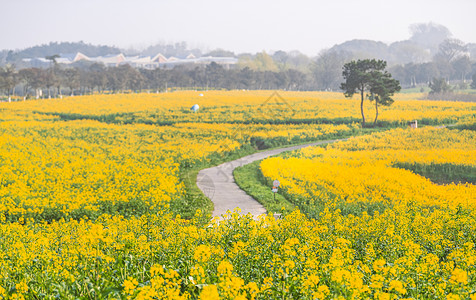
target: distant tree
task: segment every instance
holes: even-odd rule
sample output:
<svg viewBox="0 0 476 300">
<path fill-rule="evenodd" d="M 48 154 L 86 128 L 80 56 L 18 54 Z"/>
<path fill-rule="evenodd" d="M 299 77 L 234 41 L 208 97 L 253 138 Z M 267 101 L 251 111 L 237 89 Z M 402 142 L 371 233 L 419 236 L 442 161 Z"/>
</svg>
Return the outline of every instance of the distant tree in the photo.
<svg viewBox="0 0 476 300">
<path fill-rule="evenodd" d="M 90 88 L 92 89 L 96 88 L 97 89 L 99 93 L 101 93 L 107 88 L 108 82 L 107 70 L 103 63 L 95 63 L 90 66 L 89 65 L 88 71 L 89 77 L 87 80 L 88 85 L 92 87 Z"/>
<path fill-rule="evenodd" d="M 54 86 L 56 90 L 56 97 L 62 97 L 62 92 L 61 88 L 64 83 L 66 83 L 66 78 L 65 80 L 64 74 L 65 70 L 61 68 L 60 68 L 58 64 L 57 64 L 53 67 L 52 67 L 55 78 Z"/>
<path fill-rule="evenodd" d="M 0 88 L 4 90 L 6 92 L 9 102 L 11 101 L 11 96 L 13 95 L 15 86 L 19 83 L 20 79 L 14 65 L 8 65 L 3 68 L 0 68 Z"/>
<path fill-rule="evenodd" d="M 128 79 L 127 80 L 127 86 L 129 90 L 138 92 L 142 92 L 146 79 L 138 70 L 134 68 L 129 65 L 125 65 L 128 66 L 127 75 Z"/>
<path fill-rule="evenodd" d="M 257 71 L 278 71 L 278 68 L 271 56 L 270 56 L 264 51 L 261 52 L 256 54 L 254 61 L 254 65 Z"/>
<path fill-rule="evenodd" d="M 157 69 L 153 70 L 155 71 L 155 77 L 158 83 L 159 89 L 163 89 L 166 93 L 167 92 L 169 81 L 170 83 L 171 78 L 171 74 L 170 70 L 162 69 L 157 68 Z"/>
<path fill-rule="evenodd" d="M 465 43 L 460 40 L 456 39 L 445 39 L 439 46 L 439 51 L 436 55 L 449 63 L 460 57 L 466 53 L 467 51 L 467 47 Z"/>
<path fill-rule="evenodd" d="M 20 78 L 23 83 L 23 92 L 24 98 L 28 98 L 29 96 L 29 91 L 30 89 L 34 89 L 36 93 L 38 93 L 38 89 L 42 87 L 41 76 L 42 78 L 41 74 L 42 70 L 38 68 L 25 68 L 27 69 L 23 69 L 19 70 L 19 74 Z"/>
<path fill-rule="evenodd" d="M 438 75 L 437 74 L 431 75 L 434 77 L 439 76 L 444 78 L 449 81 L 451 77 L 454 73 L 456 71 L 454 71 L 452 63 L 449 61 L 444 57 L 440 55 L 435 55 L 434 59 L 433 57 L 433 62 L 437 70 Z"/>
<path fill-rule="evenodd" d="M 123 91 L 127 89 L 132 90 L 140 90 L 143 79 L 138 71 L 127 64 L 125 64 L 117 67 L 113 67 L 109 68 L 107 72 L 108 76 L 108 84 L 114 93 L 119 91 Z"/>
<path fill-rule="evenodd" d="M 68 87 L 72 97 L 74 94 L 74 89 L 75 89 L 79 88 L 80 84 L 80 73 L 78 69 L 72 68 L 68 68 L 63 71 L 62 82 L 63 80 L 62 85 Z"/>
<path fill-rule="evenodd" d="M 193 81 L 188 72 L 188 69 L 183 65 L 179 65 L 170 70 L 167 70 L 167 75 L 168 83 L 170 86 L 181 87 L 189 87 L 192 85 Z"/>
<path fill-rule="evenodd" d="M 395 79 L 399 80 L 402 86 L 409 87 L 415 87 L 422 84 L 428 85 L 433 77 L 439 76 L 439 71 L 436 66 L 434 62 L 427 62 L 429 63 L 417 64 L 410 63 L 403 66 L 399 65 L 395 65 L 389 68 L 389 71 Z"/>
<path fill-rule="evenodd" d="M 54 67 L 50 67 L 43 72 L 41 73 L 42 77 L 41 81 L 44 85 L 46 87 L 48 94 L 48 98 L 51 98 L 51 88 L 57 86 L 59 81 L 59 80 L 56 74 L 55 69 Z"/>
<path fill-rule="evenodd" d="M 161 43 L 154 45 L 150 46 L 144 50 L 140 52 L 140 55 L 149 56 L 154 56 L 160 53 L 167 57 L 173 56 L 178 57 L 184 57 L 190 54 L 192 54 L 197 57 L 203 56 L 200 49 L 188 49 L 186 42 L 182 42 L 172 45 Z"/>
<path fill-rule="evenodd" d="M 235 57 L 235 53 L 234 52 L 222 49 L 216 49 L 204 54 L 204 56 L 221 57 Z"/>
<path fill-rule="evenodd" d="M 46 55 L 45 59 L 50 61 L 51 62 L 55 65 L 57 64 L 57 58 L 60 58 L 60 55 L 56 54 L 53 55 L 47 56 Z"/>
<path fill-rule="evenodd" d="M 372 81 L 370 84 L 370 92 L 371 94 L 370 99 L 375 102 L 375 106 L 376 114 L 374 122 L 374 126 L 376 125 L 379 113 L 378 109 L 378 105 L 390 106 L 394 101 L 391 97 L 396 92 L 400 91 L 401 87 L 399 81 L 392 78 L 391 74 L 385 71 L 383 73 L 379 71 L 375 71 L 375 72 L 372 76 Z"/>
<path fill-rule="evenodd" d="M 3 68 L 1 66 L 0 68 L 0 90 L 5 90 L 6 83 L 6 79 L 7 79 Z"/>
<path fill-rule="evenodd" d="M 21 62 L 21 59 L 24 58 L 43 57 L 50 56 L 60 53 L 73 53 L 80 52 L 90 57 L 104 56 L 104 55 L 121 53 L 121 50 L 118 48 L 106 46 L 96 46 L 82 42 L 63 42 L 59 43 L 55 42 L 50 42 L 49 44 L 45 44 L 32 47 L 24 49 L 20 51 L 11 51 L 10 55 L 7 58 L 8 61 L 15 62 Z"/>
<path fill-rule="evenodd" d="M 107 89 L 113 93 L 117 93 L 120 89 L 125 87 L 122 83 L 116 67 L 108 67 L 106 72 L 107 82 Z"/>
<path fill-rule="evenodd" d="M 306 75 L 306 74 L 298 70 L 293 69 L 290 69 L 286 70 L 284 74 L 285 74 L 287 80 L 286 83 L 286 89 L 289 90 L 300 90 L 304 88 L 304 85 L 307 80 Z"/>
<path fill-rule="evenodd" d="M 121 92 L 125 90 L 127 88 L 128 84 L 129 76 L 128 72 L 130 66 L 128 65 L 120 65 L 122 66 L 114 67 L 109 67 L 107 70 L 108 88 L 114 93 Z"/>
<path fill-rule="evenodd" d="M 206 80 L 207 88 L 209 87 L 213 87 L 217 88 L 221 86 L 223 78 L 224 78 L 225 71 L 223 67 L 215 62 L 212 62 L 206 66 L 205 71 Z"/>
<path fill-rule="evenodd" d="M 445 39 L 439 46 L 439 52 L 435 55 L 433 60 L 437 67 L 441 76 L 445 77 L 448 81 L 452 78 L 453 74 L 461 72 L 462 70 L 457 71 L 453 68 L 456 66 L 465 69 L 464 62 L 465 61 L 461 61 L 455 64 L 453 63 L 463 57 L 466 56 L 467 48 L 464 42 L 460 40 L 456 39 Z"/>
<path fill-rule="evenodd" d="M 436 76 L 436 77 L 440 76 L 439 71 L 437 67 L 437 65 L 432 62 L 427 62 L 429 63 L 424 63 L 420 65 L 419 66 L 419 83 L 423 83 L 428 84 L 430 83 L 432 78 Z"/>
<path fill-rule="evenodd" d="M 472 89 L 476 89 L 476 72 L 474 75 L 473 73 L 471 87 Z"/>
<path fill-rule="evenodd" d="M 319 55 L 316 61 L 311 64 L 311 69 L 312 75 L 316 83 L 316 87 L 321 90 L 332 90 L 338 88 L 341 80 L 342 65 L 346 62 L 347 56 L 343 52 L 329 51 L 322 51 Z"/>
<path fill-rule="evenodd" d="M 280 75 L 282 74 L 282 73 L 270 71 L 263 71 L 265 72 L 261 72 L 262 76 L 261 78 L 262 80 L 262 88 L 269 90 L 276 89 L 277 89 L 281 86 L 284 85 L 285 80 L 285 76 Z"/>
<path fill-rule="evenodd" d="M 454 60 L 451 64 L 456 76 L 457 77 L 461 76 L 461 81 L 464 83 L 466 80 L 466 76 L 471 70 L 471 62 L 470 58 L 466 55 L 464 55 Z"/>
<path fill-rule="evenodd" d="M 238 83 L 238 88 L 243 89 L 251 89 L 255 87 L 256 85 L 256 73 L 248 67 L 246 67 L 239 70 L 237 75 Z"/>
<path fill-rule="evenodd" d="M 286 70 L 287 68 L 287 62 L 289 58 L 288 54 L 284 51 L 280 50 L 278 51 L 276 51 L 272 56 L 273 59 L 277 65 L 280 71 L 281 70 Z"/>
<path fill-rule="evenodd" d="M 433 77 L 439 77 L 440 75 L 439 70 L 434 62 L 426 62 L 428 63 L 417 64 L 411 63 L 403 65 L 395 65 L 389 68 L 389 71 L 395 79 L 399 80 L 402 86 L 409 87 L 415 87 L 423 84 L 428 85 L 431 81 Z"/>
<path fill-rule="evenodd" d="M 190 76 L 193 80 L 193 83 L 194 87 L 202 87 L 206 86 L 207 80 L 206 68 L 197 66 L 197 67 L 190 71 Z"/>
<path fill-rule="evenodd" d="M 392 62 L 401 64 L 416 63 L 422 63 L 431 60 L 431 56 L 422 46 L 415 43 L 409 40 L 401 41 L 392 43 L 389 47 L 389 55 Z"/>
<path fill-rule="evenodd" d="M 424 47 L 425 49 L 429 49 L 433 55 L 438 51 L 438 47 L 444 40 L 448 38 L 452 35 L 450 31 L 445 26 L 438 24 L 430 22 L 431 23 L 422 23 L 412 24 L 410 27 L 410 31 L 412 35 L 410 39 L 413 42 Z"/>
<path fill-rule="evenodd" d="M 83 68 L 78 68 L 79 76 L 79 89 L 80 95 L 87 94 L 92 94 L 94 89 L 94 84 L 90 78 L 90 73 L 87 69 Z"/>
<path fill-rule="evenodd" d="M 433 79 L 429 86 L 431 90 L 430 93 L 431 94 L 437 94 L 442 93 L 449 92 L 452 90 L 451 87 L 444 78 L 433 78 Z"/>
<path fill-rule="evenodd" d="M 139 71 L 144 80 L 143 81 L 143 87 L 147 89 L 148 90 L 157 88 L 156 87 L 156 86 L 154 78 L 154 74 L 153 70 L 145 69 L 141 69 L 137 70 Z"/>
<path fill-rule="evenodd" d="M 254 57 L 253 55 L 248 53 L 243 53 L 245 54 L 239 54 L 238 57 L 238 67 L 241 69 L 247 68 L 254 71 L 258 69 L 257 68 L 255 65 L 254 61 Z"/>
<path fill-rule="evenodd" d="M 311 63 L 311 59 L 309 57 L 302 53 L 296 50 L 287 53 L 288 55 L 287 63 L 287 67 L 290 68 L 296 69 L 303 72 L 307 72 Z"/>
<path fill-rule="evenodd" d="M 366 92 L 373 94 L 376 102 L 377 115 L 378 117 L 378 104 L 387 105 L 391 104 L 391 95 L 400 89 L 398 81 L 392 79 L 390 73 L 383 71 L 386 67 L 386 62 L 382 60 L 368 59 L 363 60 L 352 61 L 344 65 L 342 74 L 345 80 L 345 82 L 341 84 L 341 88 L 344 92 L 344 95 L 349 98 L 353 96 L 355 93 L 359 92 L 361 96 L 361 106 L 362 123 L 364 127 L 366 123 L 363 106 Z"/>
<path fill-rule="evenodd" d="M 225 75 L 224 75 L 222 87 L 226 89 L 238 89 L 239 87 L 239 81 L 238 74 L 239 76 L 238 70 L 234 69 L 225 69 Z"/>
</svg>

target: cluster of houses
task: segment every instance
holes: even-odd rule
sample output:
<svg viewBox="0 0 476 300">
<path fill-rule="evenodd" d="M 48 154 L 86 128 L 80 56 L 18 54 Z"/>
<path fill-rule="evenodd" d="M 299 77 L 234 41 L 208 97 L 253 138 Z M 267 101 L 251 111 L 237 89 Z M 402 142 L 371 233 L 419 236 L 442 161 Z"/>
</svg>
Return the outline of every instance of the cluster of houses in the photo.
<svg viewBox="0 0 476 300">
<path fill-rule="evenodd" d="M 72 54 L 61 54 L 54 60 L 58 63 L 67 65 L 82 61 L 101 63 L 109 67 L 114 67 L 123 64 L 128 64 L 133 67 L 138 68 L 152 69 L 161 68 L 172 68 L 178 65 L 206 65 L 214 62 L 223 66 L 227 69 L 238 63 L 238 59 L 234 57 L 217 57 L 207 56 L 198 58 L 191 54 L 183 58 L 172 57 L 167 58 L 160 53 L 154 56 L 125 56 L 123 53 L 96 57 L 89 57 L 79 52 Z M 26 58 L 22 61 L 33 67 L 44 67 L 51 64 L 51 59 L 43 58 Z"/>
</svg>

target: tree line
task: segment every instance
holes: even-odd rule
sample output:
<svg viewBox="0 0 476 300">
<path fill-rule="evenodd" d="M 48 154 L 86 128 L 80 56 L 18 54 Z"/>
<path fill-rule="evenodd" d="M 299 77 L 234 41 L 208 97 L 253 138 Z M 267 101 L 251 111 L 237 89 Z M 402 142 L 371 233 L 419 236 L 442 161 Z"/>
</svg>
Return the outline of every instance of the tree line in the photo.
<svg viewBox="0 0 476 300">
<path fill-rule="evenodd" d="M 311 90 L 313 87 L 306 74 L 298 70 L 290 69 L 279 71 L 267 71 L 253 70 L 248 67 L 228 69 L 212 61 L 209 65 L 192 67 L 184 66 L 178 66 L 172 69 L 157 68 L 152 70 L 146 69 L 136 69 L 127 64 L 114 67 L 108 67 L 96 63 L 84 68 L 74 67 L 64 68 L 59 65 L 55 65 L 45 69 L 39 68 L 28 68 L 17 70 L 11 65 L 0 69 L 0 87 L 7 96 L 17 95 L 27 98 L 56 97 L 67 94 L 72 95 L 98 93 L 140 92 L 145 91 L 162 92 L 172 88 L 203 89 L 275 89 L 298 90 Z"/>
<path fill-rule="evenodd" d="M 443 79 L 456 85 L 462 89 L 469 88 L 471 81 L 475 82 L 474 78 L 476 73 L 476 62 L 469 56 L 467 46 L 461 41 L 457 39 L 446 39 L 437 47 L 439 49 L 430 61 L 419 63 L 412 62 L 404 64 L 395 64 L 389 67 L 388 69 L 395 79 L 399 80 L 404 88 L 424 86 L 429 86 L 434 80 Z M 355 54 L 343 51 L 326 51 L 321 53 L 311 66 L 311 70 L 316 80 L 316 88 L 336 90 L 342 80 L 341 73 L 343 64 L 356 59 Z M 364 56 L 362 59 L 368 58 Z"/>
<path fill-rule="evenodd" d="M 49 56 L 51 63 L 48 68 L 26 68 L 17 70 L 13 64 L 0 68 L 0 90 L 9 98 L 14 95 L 26 98 L 59 97 L 66 94 L 71 95 L 99 93 L 137 92 L 146 91 L 161 92 L 172 88 L 195 89 L 264 89 L 340 91 L 343 79 L 342 70 L 344 64 L 354 60 L 352 53 L 332 51 L 323 51 L 314 61 L 307 61 L 304 57 L 297 55 L 291 57 L 281 50 L 271 56 L 264 52 L 239 61 L 237 66 L 228 68 L 213 62 L 207 65 L 183 65 L 170 69 L 158 68 L 153 70 L 147 69 L 136 69 L 126 64 L 113 67 L 108 67 L 97 63 L 79 64 L 72 66 L 57 64 L 54 56 Z M 435 86 L 435 82 L 443 80 L 458 85 L 461 89 L 468 88 L 472 80 L 471 87 L 476 88 L 476 63 L 466 54 L 464 44 L 457 40 L 446 40 L 432 61 L 418 64 L 413 63 L 392 66 L 387 69 L 403 88 L 422 86 Z"/>
</svg>

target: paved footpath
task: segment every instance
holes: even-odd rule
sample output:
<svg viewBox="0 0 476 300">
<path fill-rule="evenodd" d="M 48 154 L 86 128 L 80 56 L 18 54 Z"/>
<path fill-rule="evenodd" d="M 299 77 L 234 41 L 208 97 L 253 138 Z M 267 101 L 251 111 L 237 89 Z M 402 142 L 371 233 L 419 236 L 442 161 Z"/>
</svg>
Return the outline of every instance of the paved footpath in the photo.
<svg viewBox="0 0 476 300">
<path fill-rule="evenodd" d="M 218 166 L 202 170 L 198 173 L 197 180 L 197 185 L 200 189 L 214 204 L 213 217 L 225 214 L 228 210 L 232 211 L 238 206 L 241 210 L 240 214 L 246 214 L 250 213 L 256 217 L 262 214 L 266 214 L 266 209 L 258 202 L 239 188 L 239 186 L 235 183 L 233 175 L 233 170 L 238 167 L 284 152 L 322 144 L 331 143 L 346 139 L 328 140 L 306 144 L 270 150 L 261 152 L 246 156 L 236 160 L 224 163 Z"/>
</svg>

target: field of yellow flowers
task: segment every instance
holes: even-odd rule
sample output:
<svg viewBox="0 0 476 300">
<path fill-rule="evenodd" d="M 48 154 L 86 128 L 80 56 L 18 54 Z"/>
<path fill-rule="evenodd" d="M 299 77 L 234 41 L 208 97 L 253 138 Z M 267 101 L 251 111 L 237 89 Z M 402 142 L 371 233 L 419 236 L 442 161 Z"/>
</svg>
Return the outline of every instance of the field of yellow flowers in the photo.
<svg viewBox="0 0 476 300">
<path fill-rule="evenodd" d="M 180 176 L 180 171 L 196 165 L 212 163 L 240 151 L 246 153 L 255 148 L 261 149 L 280 145 L 352 134 L 359 125 L 306 124 L 288 125 L 252 124 L 237 126 L 233 124 L 179 123 L 168 125 L 124 124 L 110 124 L 94 120 L 81 120 L 65 121 L 35 114 L 32 120 L 3 120 L 0 137 L 0 211 L 10 221 L 23 217 L 49 221 L 53 219 L 90 217 L 94 219 L 104 213 L 126 215 L 140 215 L 150 210 L 155 211 L 164 210 L 186 196 Z M 5 111 L 1 117 L 11 118 Z"/>
<path fill-rule="evenodd" d="M 476 222 L 474 207 L 475 134 L 472 130 L 424 128 L 416 130 L 398 129 L 353 139 L 323 148 L 310 148 L 261 162 L 262 175 L 273 180 L 278 173 L 285 193 L 302 211 L 287 212 L 281 220 L 266 216 L 258 220 L 230 212 L 223 222 L 206 222 L 210 207 L 187 201 L 189 196 L 182 177 L 184 170 L 218 163 L 237 155 L 280 145 L 355 135 L 361 132 L 359 102 L 346 99 L 338 93 L 246 91 L 217 91 L 202 93 L 187 91 L 165 94 L 100 95 L 0 104 L 0 299 L 336 299 L 394 299 L 398 298 L 453 299 L 475 298 Z M 417 95 L 399 95 L 394 105 L 379 112 L 384 126 L 399 126 L 416 118 L 425 124 L 453 123 L 464 120 L 465 128 L 473 126 L 476 105 L 468 103 L 413 100 Z M 180 217 L 175 207 L 186 206 L 196 214 L 191 218 Z M 200 110 L 193 114 L 189 108 L 198 102 Z"/>
<path fill-rule="evenodd" d="M 200 123 L 253 124 L 312 124 L 319 123 L 348 124 L 361 122 L 360 103 L 355 96 L 354 101 L 345 98 L 342 93 L 330 92 L 292 92 L 280 91 L 276 93 L 269 91 L 210 91 L 205 93 L 189 91 L 161 94 L 138 94 L 92 95 L 54 100 L 47 100 L 19 102 L 9 107 L 9 111 L 22 112 L 28 114 L 38 114 L 57 117 L 63 120 L 96 120 L 108 123 L 127 124 L 146 124 L 167 125 L 185 122 Z M 379 108 L 379 118 L 382 124 L 403 124 L 416 119 L 422 124 L 431 124 L 454 123 L 466 117 L 474 117 L 475 107 L 474 103 L 419 100 L 424 94 L 397 94 L 393 106 Z M 365 102 L 365 115 L 373 121 L 374 115 L 374 107 L 370 101 Z M 192 113 L 189 108 L 198 103 L 200 107 L 199 113 Z"/>
<path fill-rule="evenodd" d="M 285 158 L 279 157 L 267 159 L 261 163 L 261 169 L 264 176 L 268 178 L 279 179 L 283 186 L 284 192 L 305 211 L 317 214 L 321 210 L 317 207 L 339 209 L 346 213 L 360 213 L 364 211 L 371 213 L 376 209 L 382 212 L 387 208 L 396 209 L 400 207 L 447 207 L 454 208 L 461 206 L 472 209 L 476 203 L 476 131 L 425 128 L 420 130 L 400 129 L 354 138 L 347 141 L 329 145 L 327 148 L 316 147 L 304 149 Z"/>
</svg>

